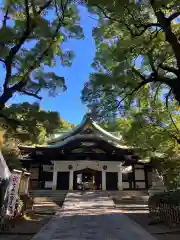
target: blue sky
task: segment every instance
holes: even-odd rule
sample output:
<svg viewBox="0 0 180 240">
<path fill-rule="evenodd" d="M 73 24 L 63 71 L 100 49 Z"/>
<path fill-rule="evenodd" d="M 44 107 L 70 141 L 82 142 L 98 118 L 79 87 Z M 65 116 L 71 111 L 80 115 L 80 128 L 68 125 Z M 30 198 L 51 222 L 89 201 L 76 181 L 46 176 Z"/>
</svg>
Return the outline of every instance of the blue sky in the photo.
<svg viewBox="0 0 180 240">
<path fill-rule="evenodd" d="M 41 107 L 47 110 L 58 111 L 61 117 L 65 120 L 69 122 L 77 124 L 81 122 L 83 115 L 87 112 L 86 106 L 81 103 L 81 91 L 84 85 L 84 83 L 88 81 L 89 73 L 93 71 L 91 64 L 93 60 L 95 53 L 95 44 L 92 35 L 92 29 L 97 22 L 90 17 L 90 15 L 84 7 L 81 7 L 80 10 L 81 20 L 81 24 L 84 30 L 85 39 L 81 40 L 72 40 L 66 43 L 65 47 L 66 47 L 74 51 L 76 55 L 73 62 L 72 66 L 68 68 L 64 68 L 60 65 L 52 69 L 59 75 L 65 77 L 68 90 L 60 95 L 53 98 L 44 93 L 42 94 L 43 98 L 40 102 Z M 20 96 L 17 94 L 7 103 L 17 103 L 27 101 L 33 103 L 36 99 L 26 96 Z M 3 81 L 4 77 L 4 73 L 2 67 L 0 67 L 1 79 Z M 1 86 L 3 83 L 2 81 Z"/>
</svg>

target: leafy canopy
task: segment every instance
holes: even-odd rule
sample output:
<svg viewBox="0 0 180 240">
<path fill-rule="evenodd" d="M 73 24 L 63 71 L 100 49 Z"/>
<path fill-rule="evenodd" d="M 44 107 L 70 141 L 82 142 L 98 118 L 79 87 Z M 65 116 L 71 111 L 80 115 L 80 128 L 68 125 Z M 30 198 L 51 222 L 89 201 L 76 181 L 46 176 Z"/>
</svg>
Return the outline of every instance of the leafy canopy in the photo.
<svg viewBox="0 0 180 240">
<path fill-rule="evenodd" d="M 47 70 L 61 64 L 63 66 L 71 66 L 74 53 L 69 49 L 64 49 L 63 45 L 67 40 L 72 38 L 79 39 L 83 38 L 83 34 L 78 13 L 76 1 L 64 0 L 4 0 L 1 10 L 1 15 L 3 16 L 0 27 L 0 63 L 4 68 L 5 74 L 1 75 L 1 82 L 3 82 L 3 86 L 1 90 L 0 101 L 0 111 L 4 108 L 5 104 L 16 92 L 22 94 L 32 96 L 38 99 L 42 99 L 39 93 L 43 90 L 48 90 L 51 96 L 62 90 L 66 89 L 64 77 Z"/>
<path fill-rule="evenodd" d="M 107 1 L 101 0 L 97 1 L 89 0 L 89 11 L 97 13 L 98 26 L 94 28 L 93 32 L 96 43 L 96 55 L 94 59 L 93 66 L 96 72 L 91 74 L 89 79 L 82 92 L 82 99 L 100 118 L 100 120 L 113 122 L 118 115 L 124 120 L 134 120 L 131 123 L 131 132 L 129 132 L 129 142 L 139 147 L 142 144 L 145 149 L 150 146 L 151 150 L 161 143 L 163 146 L 163 138 L 167 136 L 174 142 L 180 143 L 179 130 L 179 118 L 177 104 L 174 98 L 179 102 L 180 84 L 180 46 L 179 37 L 180 33 L 179 20 L 180 14 L 179 5 L 179 1 L 163 1 L 143 0 L 139 1 L 123 0 Z M 133 134 L 140 139 L 134 142 Z M 145 127 L 141 135 L 142 126 L 145 122 Z M 168 126 L 169 134 L 164 130 Z M 155 135 L 158 125 L 158 133 L 155 138 Z M 165 134 L 161 134 L 162 129 Z M 171 103 L 167 100 L 171 99 Z M 157 124 L 151 123 L 155 121 Z"/>
<path fill-rule="evenodd" d="M 89 11 L 97 14 L 97 21 L 98 25 L 94 29 L 93 34 L 96 44 L 96 54 L 92 65 L 95 71 L 91 75 L 82 92 L 82 99 L 94 112 L 95 110 L 100 121 L 106 122 L 106 128 L 120 131 L 125 143 L 136 148 L 143 158 L 147 156 L 156 159 L 159 167 L 164 174 L 169 173 L 165 176 L 170 176 L 170 173 L 178 175 L 180 171 L 180 164 L 178 160 L 180 138 L 179 127 L 180 120 L 177 106 L 180 104 L 180 43 L 179 39 L 180 33 L 180 9 L 179 0 L 143 0 L 139 1 L 125 0 L 116 0 L 112 1 L 104 0 L 88 0 Z M 155 153 L 163 153 L 162 162 L 159 157 L 155 157 Z"/>
<path fill-rule="evenodd" d="M 7 163 L 10 168 L 21 168 L 20 157 L 20 152 L 18 146 L 20 144 L 30 145 L 37 144 L 46 144 L 48 139 L 58 131 L 63 130 L 72 129 L 73 125 L 60 118 L 59 113 L 51 111 L 46 111 L 40 108 L 40 107 L 37 103 L 31 104 L 26 102 L 21 104 L 13 104 L 8 107 L 3 109 L 3 113 L 11 118 L 13 115 L 13 119 L 17 120 L 19 123 L 18 129 L 16 124 L 8 123 L 2 117 L 0 120 L 0 146 L 4 157 Z"/>
<path fill-rule="evenodd" d="M 58 112 L 46 111 L 40 108 L 39 104 L 36 103 L 32 104 L 26 102 L 21 104 L 12 104 L 9 108 L 4 108 L 3 113 L 10 117 L 12 117 L 19 122 L 18 129 L 16 124 L 9 124 L 5 123 L 2 118 L 1 123 L 2 128 L 6 129 L 5 134 L 6 141 L 9 140 L 14 140 L 18 143 L 29 144 L 45 144 L 49 137 L 50 137 L 60 130 L 71 129 L 73 125 L 60 118 Z"/>
<path fill-rule="evenodd" d="M 82 93 L 82 100 L 87 103 L 90 108 L 96 108 L 98 113 L 106 114 L 111 117 L 118 112 L 133 105 L 140 105 L 148 108 L 147 100 L 150 95 L 161 97 L 162 100 L 168 102 L 168 98 L 175 98 L 180 104 L 180 43 L 179 39 L 180 33 L 180 19 L 179 0 L 161 0 L 157 1 L 153 0 L 143 0 L 139 1 L 123 0 L 113 0 L 115 1 L 99 0 L 95 1 L 89 0 L 89 10 L 97 15 L 98 26 L 94 29 L 93 33 L 96 44 L 96 54 L 93 65 L 96 72 L 91 74 L 89 81 L 85 86 Z"/>
<path fill-rule="evenodd" d="M 144 108 L 139 109 L 135 108 L 130 109 L 127 116 L 123 119 L 118 117 L 114 120 L 102 125 L 109 131 L 117 131 L 121 133 L 122 138 L 121 142 L 128 146 L 134 147 L 134 149 L 142 159 L 145 159 L 152 162 L 153 164 L 159 171 L 164 177 L 165 182 L 168 187 L 172 188 L 180 186 L 179 177 L 180 170 L 179 149 L 179 131 L 180 119 L 179 115 L 174 111 L 170 118 L 170 115 L 162 101 L 159 101 L 152 109 Z M 169 107 L 174 107 L 172 102 Z M 171 117 L 173 118 L 173 122 L 171 118 Z"/>
</svg>

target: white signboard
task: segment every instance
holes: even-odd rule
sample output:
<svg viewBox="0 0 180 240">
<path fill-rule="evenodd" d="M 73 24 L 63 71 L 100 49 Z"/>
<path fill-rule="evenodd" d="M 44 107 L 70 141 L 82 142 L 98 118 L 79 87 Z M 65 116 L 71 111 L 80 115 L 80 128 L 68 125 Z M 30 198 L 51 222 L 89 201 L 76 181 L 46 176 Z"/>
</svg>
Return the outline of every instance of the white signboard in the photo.
<svg viewBox="0 0 180 240">
<path fill-rule="evenodd" d="M 8 192 L 8 200 L 7 211 L 7 215 L 12 216 L 14 213 L 16 202 L 18 195 L 18 191 L 20 183 L 21 177 L 21 172 L 13 172 L 11 176 L 10 183 L 9 191 Z"/>
</svg>

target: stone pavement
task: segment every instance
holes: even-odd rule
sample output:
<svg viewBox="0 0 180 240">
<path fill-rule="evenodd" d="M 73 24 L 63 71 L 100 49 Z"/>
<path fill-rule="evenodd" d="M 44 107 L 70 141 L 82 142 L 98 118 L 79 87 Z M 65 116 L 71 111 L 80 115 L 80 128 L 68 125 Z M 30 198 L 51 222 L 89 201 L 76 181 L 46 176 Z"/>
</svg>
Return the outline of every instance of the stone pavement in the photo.
<svg viewBox="0 0 180 240">
<path fill-rule="evenodd" d="M 47 225 L 42 228 L 40 232 L 34 236 L 32 240 L 98 240 L 157 240 L 141 227 L 124 214 L 115 209 L 113 201 L 108 197 L 106 192 L 99 192 L 93 191 L 91 192 L 74 192 L 68 193 L 62 209 L 59 211 L 57 213 Z"/>
</svg>

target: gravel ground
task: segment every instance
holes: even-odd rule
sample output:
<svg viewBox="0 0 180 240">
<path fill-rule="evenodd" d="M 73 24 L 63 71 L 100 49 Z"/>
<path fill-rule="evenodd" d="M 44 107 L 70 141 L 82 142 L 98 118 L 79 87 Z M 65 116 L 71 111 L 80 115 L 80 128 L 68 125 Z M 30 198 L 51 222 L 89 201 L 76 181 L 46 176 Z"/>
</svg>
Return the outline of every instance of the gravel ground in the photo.
<svg viewBox="0 0 180 240">
<path fill-rule="evenodd" d="M 26 217 L 17 221 L 15 227 L 8 230 L 5 234 L 2 232 L 0 232 L 0 240 L 29 240 L 46 224 L 47 224 L 54 214 L 56 210 L 56 208 L 58 209 L 62 207 L 64 201 L 60 202 L 46 201 L 39 197 L 39 202 L 37 201 L 35 202 L 34 207 L 34 213 L 33 213 Z"/>
<path fill-rule="evenodd" d="M 49 215 L 41 215 L 35 214 L 31 216 L 20 220 L 16 224 L 15 228 L 11 228 L 9 231 L 4 234 L 1 231 L 0 236 L 0 240 L 30 240 L 33 236 L 35 234 L 51 219 L 51 216 Z"/>
</svg>

